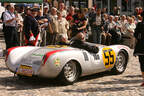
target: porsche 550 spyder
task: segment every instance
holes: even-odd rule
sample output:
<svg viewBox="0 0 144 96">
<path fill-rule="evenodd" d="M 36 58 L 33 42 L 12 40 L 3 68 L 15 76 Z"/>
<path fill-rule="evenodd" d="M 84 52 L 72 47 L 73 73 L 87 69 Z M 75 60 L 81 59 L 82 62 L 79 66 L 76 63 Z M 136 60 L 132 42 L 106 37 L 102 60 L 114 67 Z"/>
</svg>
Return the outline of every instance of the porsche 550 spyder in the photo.
<svg viewBox="0 0 144 96">
<path fill-rule="evenodd" d="M 6 56 L 6 65 L 9 69 L 12 72 L 18 75 L 19 76 L 37 76 L 49 78 L 57 78 L 66 84 L 72 84 L 77 81 L 79 77 L 93 74 L 106 71 L 110 71 L 114 73 L 115 74 L 120 74 L 124 72 L 126 68 L 130 55 L 130 51 L 129 47 L 122 45 L 110 45 L 112 46 L 97 45 L 99 49 L 98 53 L 93 53 L 85 50 L 64 45 L 48 45 L 50 46 L 42 47 L 34 47 L 30 46 L 18 47 L 14 47 L 9 49 Z"/>
</svg>

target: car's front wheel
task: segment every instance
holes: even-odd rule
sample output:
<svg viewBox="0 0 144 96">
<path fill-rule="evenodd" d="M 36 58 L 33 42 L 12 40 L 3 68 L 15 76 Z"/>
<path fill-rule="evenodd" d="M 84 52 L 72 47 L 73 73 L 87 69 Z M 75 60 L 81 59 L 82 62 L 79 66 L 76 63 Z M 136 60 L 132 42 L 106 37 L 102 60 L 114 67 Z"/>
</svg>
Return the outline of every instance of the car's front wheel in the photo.
<svg viewBox="0 0 144 96">
<path fill-rule="evenodd" d="M 114 74 L 122 74 L 126 69 L 128 61 L 128 54 L 127 56 L 126 52 L 122 51 L 121 50 L 118 54 L 116 62 L 116 64 L 115 64 L 113 69 L 112 70 Z"/>
<path fill-rule="evenodd" d="M 59 77 L 61 77 L 58 79 L 62 79 L 60 80 L 64 83 L 62 84 L 68 85 L 72 84 L 77 81 L 78 77 L 79 79 L 80 72 L 79 67 L 76 62 L 72 61 L 70 61 L 63 67 L 62 72 L 61 72 Z"/>
</svg>

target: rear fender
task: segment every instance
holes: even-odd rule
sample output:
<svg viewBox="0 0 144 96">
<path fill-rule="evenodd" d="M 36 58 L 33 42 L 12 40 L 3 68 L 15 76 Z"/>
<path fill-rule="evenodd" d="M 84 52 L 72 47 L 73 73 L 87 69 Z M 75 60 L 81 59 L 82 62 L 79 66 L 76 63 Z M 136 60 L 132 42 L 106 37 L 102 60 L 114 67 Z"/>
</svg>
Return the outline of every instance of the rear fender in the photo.
<svg viewBox="0 0 144 96">
<path fill-rule="evenodd" d="M 6 62 L 6 66 L 13 72 L 15 72 L 18 67 L 21 63 L 21 61 L 24 55 L 27 54 L 33 50 L 39 48 L 37 47 L 16 47 L 8 49 L 7 55 L 6 59 L 7 57 Z"/>
<path fill-rule="evenodd" d="M 65 51 L 61 52 L 58 52 L 49 57 L 48 58 L 47 60 L 46 56 L 43 57 L 42 64 L 39 70 L 38 74 L 41 76 L 48 77 L 52 78 L 57 77 L 62 70 L 66 63 L 72 60 L 74 60 L 78 62 L 79 62 L 79 59 L 74 57 L 71 57 L 70 53 L 73 53 L 73 51 Z M 79 57 L 78 54 L 77 57 Z"/>
</svg>

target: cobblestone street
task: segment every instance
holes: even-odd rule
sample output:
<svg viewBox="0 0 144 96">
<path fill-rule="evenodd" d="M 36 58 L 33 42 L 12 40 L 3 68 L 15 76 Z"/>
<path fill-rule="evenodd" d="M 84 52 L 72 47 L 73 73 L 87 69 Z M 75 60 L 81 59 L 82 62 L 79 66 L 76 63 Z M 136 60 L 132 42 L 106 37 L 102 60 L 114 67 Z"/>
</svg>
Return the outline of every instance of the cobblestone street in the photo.
<svg viewBox="0 0 144 96">
<path fill-rule="evenodd" d="M 144 96 L 144 88 L 142 87 L 140 87 L 142 80 L 140 72 L 139 63 L 137 58 L 134 57 L 133 56 L 128 64 L 126 71 L 123 74 L 119 75 L 108 75 L 107 73 L 97 74 L 90 76 L 80 78 L 78 82 L 77 82 L 73 85 L 63 86 L 55 81 L 51 80 L 47 80 L 29 79 L 19 79 L 16 77 L 14 77 L 14 74 L 9 71 L 6 67 L 5 64 L 4 59 L 0 59 L 0 96 Z M 1 46 L 5 47 L 5 45 L 1 43 Z"/>
<path fill-rule="evenodd" d="M 144 58 L 143 54 L 144 50 L 144 0 L 0 0 L 0 96 L 144 96 L 144 76 L 143 72 L 144 67 L 143 64 Z M 132 56 L 136 54 L 140 56 Z M 89 74 L 94 74 L 92 75 L 86 76 Z M 139 62 L 140 59 L 141 65 Z"/>
</svg>

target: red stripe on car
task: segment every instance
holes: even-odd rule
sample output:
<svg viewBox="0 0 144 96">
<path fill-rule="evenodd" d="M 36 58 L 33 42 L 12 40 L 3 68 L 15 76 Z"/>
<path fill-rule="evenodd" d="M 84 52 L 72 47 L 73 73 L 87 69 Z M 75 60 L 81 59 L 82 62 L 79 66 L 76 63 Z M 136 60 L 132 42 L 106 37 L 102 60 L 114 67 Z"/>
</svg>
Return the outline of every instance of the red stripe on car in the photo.
<svg viewBox="0 0 144 96">
<path fill-rule="evenodd" d="M 44 66 L 46 62 L 49 57 L 54 54 L 58 52 L 66 51 L 73 50 L 71 49 L 60 49 L 62 50 L 57 50 L 51 51 L 47 53 L 46 53 L 43 64 Z"/>
<path fill-rule="evenodd" d="M 7 50 L 6 57 L 5 61 L 7 61 L 9 55 L 11 51 L 17 48 L 22 47 L 29 47 L 27 46 L 18 46 L 10 48 Z"/>
<path fill-rule="evenodd" d="M 13 47 L 8 49 L 6 54 L 6 58 L 5 60 L 6 62 L 11 51 L 15 49 L 21 47 L 19 46 L 15 47 Z"/>
</svg>

